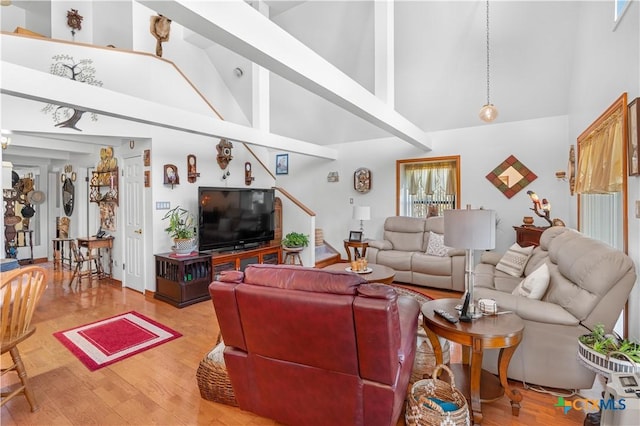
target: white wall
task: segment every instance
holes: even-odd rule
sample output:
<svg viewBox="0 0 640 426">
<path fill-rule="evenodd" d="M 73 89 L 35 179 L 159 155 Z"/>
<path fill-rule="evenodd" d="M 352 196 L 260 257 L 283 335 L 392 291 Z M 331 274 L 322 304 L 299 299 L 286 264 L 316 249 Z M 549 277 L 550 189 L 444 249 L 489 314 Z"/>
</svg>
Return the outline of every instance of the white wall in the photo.
<svg viewBox="0 0 640 426">
<path fill-rule="evenodd" d="M 613 2 L 583 2 L 580 11 L 579 27 L 576 36 L 576 45 L 572 83 L 570 90 L 569 135 L 570 143 L 575 143 L 578 136 L 624 92 L 628 92 L 628 102 L 640 95 L 640 36 L 638 32 L 640 25 L 640 2 L 632 2 L 616 29 L 612 32 L 613 24 Z M 628 176 L 629 208 L 628 253 L 635 263 L 637 273 L 640 274 L 640 219 L 636 218 L 634 210 L 635 201 L 640 199 L 640 177 Z M 640 281 L 638 279 L 629 299 L 629 336 L 640 341 Z M 574 202 L 572 206 L 572 215 L 576 217 L 577 207 Z"/>
<path fill-rule="evenodd" d="M 470 204 L 475 208 L 482 206 L 488 209 L 495 209 L 501 220 L 498 229 L 496 250 L 505 251 L 516 239 L 512 226 L 522 224 L 522 216 L 531 216 L 531 203 L 525 191 L 531 189 L 550 201 L 552 208 L 551 217 L 559 217 L 569 226 L 573 226 L 569 205 L 573 199 L 569 194 L 568 182 L 555 179 L 555 170 L 566 170 L 568 157 L 567 136 L 567 118 L 563 116 L 514 123 L 483 125 L 476 127 L 434 133 L 433 152 L 427 153 L 394 138 L 358 142 L 333 146 L 339 151 L 339 160 L 330 161 L 289 154 L 289 175 L 277 175 L 277 185 L 285 188 L 317 214 L 316 227 L 323 229 L 325 239 L 344 256 L 343 239 L 348 237 L 348 231 L 359 229 L 359 222 L 351 218 L 352 210 L 351 197 L 355 205 L 370 205 L 372 219 L 364 224 L 366 238 L 381 238 L 385 218 L 396 214 L 396 160 L 401 159 L 461 155 L 461 207 Z M 509 200 L 484 177 L 509 156 L 513 155 L 538 176 L 533 183 Z M 353 172 L 360 167 L 368 167 L 372 172 L 372 190 L 366 194 L 359 194 L 353 187 Z M 336 183 L 326 182 L 329 171 L 339 171 L 340 181 Z M 546 222 L 536 216 L 536 225 L 545 226 Z"/>
</svg>

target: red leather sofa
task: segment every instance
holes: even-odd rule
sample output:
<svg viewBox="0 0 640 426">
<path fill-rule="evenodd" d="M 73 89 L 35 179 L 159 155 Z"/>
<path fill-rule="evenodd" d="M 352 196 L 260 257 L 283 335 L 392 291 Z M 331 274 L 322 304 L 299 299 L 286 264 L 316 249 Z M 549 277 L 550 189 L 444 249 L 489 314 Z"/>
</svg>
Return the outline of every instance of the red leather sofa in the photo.
<svg viewBox="0 0 640 426">
<path fill-rule="evenodd" d="M 234 392 L 240 408 L 288 425 L 395 425 L 402 411 L 415 353 L 419 306 L 415 299 L 397 295 L 391 286 L 368 283 L 358 275 L 296 266 L 276 265 L 251 265 L 243 272 L 233 271 L 212 282 L 209 289 L 225 345 L 224 357 Z"/>
</svg>

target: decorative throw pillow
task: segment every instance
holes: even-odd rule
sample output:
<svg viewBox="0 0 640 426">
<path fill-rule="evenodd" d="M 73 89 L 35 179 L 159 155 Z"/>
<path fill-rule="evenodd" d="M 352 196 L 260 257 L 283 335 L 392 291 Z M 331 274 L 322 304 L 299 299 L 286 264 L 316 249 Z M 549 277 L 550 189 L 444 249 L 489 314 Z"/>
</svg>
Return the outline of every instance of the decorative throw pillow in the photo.
<svg viewBox="0 0 640 426">
<path fill-rule="evenodd" d="M 534 246 L 522 247 L 516 243 L 507 250 L 507 251 L 496 266 L 496 270 L 504 272 L 515 277 L 521 277 L 534 248 Z"/>
<path fill-rule="evenodd" d="M 550 274 L 549 269 L 546 263 L 544 263 L 523 280 L 519 284 L 512 293 L 514 295 L 526 297 L 532 299 L 540 300 L 544 295 L 548 287 L 550 279 Z"/>
<path fill-rule="evenodd" d="M 436 233 L 430 231 L 429 233 L 427 249 L 425 254 L 443 257 L 448 255 L 449 247 L 444 245 L 444 235 Z"/>
</svg>

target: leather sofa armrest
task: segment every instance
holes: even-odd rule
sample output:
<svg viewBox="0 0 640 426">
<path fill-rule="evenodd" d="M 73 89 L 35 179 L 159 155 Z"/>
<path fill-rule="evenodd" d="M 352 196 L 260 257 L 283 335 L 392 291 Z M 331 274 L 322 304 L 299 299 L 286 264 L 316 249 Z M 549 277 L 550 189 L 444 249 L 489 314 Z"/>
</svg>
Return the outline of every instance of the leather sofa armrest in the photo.
<svg viewBox="0 0 640 426">
<path fill-rule="evenodd" d="M 570 326 L 578 326 L 579 320 L 566 310 L 560 306 L 556 304 L 534 299 L 530 299 L 525 297 L 512 295 L 512 294 L 486 288 L 480 288 L 476 287 L 474 290 L 476 298 L 487 298 L 494 299 L 498 306 L 498 311 L 512 311 L 524 320 L 542 323 Z"/>
<path fill-rule="evenodd" d="M 489 251 L 487 252 L 483 252 L 480 259 L 481 263 L 485 263 L 490 264 L 496 266 L 499 262 L 501 259 L 503 255 L 500 253 Z"/>
<path fill-rule="evenodd" d="M 367 242 L 369 246 L 375 248 L 379 250 L 389 250 L 393 249 L 393 246 L 391 242 L 387 240 L 369 240 Z"/>
<path fill-rule="evenodd" d="M 448 250 L 447 254 L 449 257 L 460 256 L 464 256 L 466 255 L 466 251 L 464 249 L 452 248 Z"/>
<path fill-rule="evenodd" d="M 237 306 L 235 289 L 240 284 L 233 282 L 228 282 L 214 281 L 209 286 L 209 290 L 220 329 L 223 339 L 226 345 L 236 347 L 246 351 L 246 346 L 242 329 L 242 324 Z M 232 278 L 231 274 L 228 278 Z"/>
</svg>

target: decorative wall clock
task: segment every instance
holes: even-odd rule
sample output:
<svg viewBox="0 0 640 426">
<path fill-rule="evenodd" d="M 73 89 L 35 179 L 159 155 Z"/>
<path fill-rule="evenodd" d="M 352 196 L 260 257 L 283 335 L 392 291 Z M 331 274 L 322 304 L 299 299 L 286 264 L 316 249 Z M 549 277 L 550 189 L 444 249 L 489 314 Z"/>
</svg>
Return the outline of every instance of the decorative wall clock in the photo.
<svg viewBox="0 0 640 426">
<path fill-rule="evenodd" d="M 188 171 L 187 176 L 188 182 L 192 183 L 196 182 L 196 180 L 200 175 L 201 174 L 197 172 L 197 164 L 195 155 L 191 154 L 187 156 L 187 169 Z"/>
<path fill-rule="evenodd" d="M 372 178 L 370 169 L 365 168 L 358 168 L 354 173 L 354 189 L 361 193 L 366 193 L 370 191 L 371 187 L 371 182 Z"/>
<path fill-rule="evenodd" d="M 225 139 L 221 139 L 216 148 L 218 153 L 217 156 L 217 161 L 220 167 L 223 171 L 227 170 L 223 175 L 223 179 L 225 179 L 231 174 L 227 169 L 230 161 L 233 159 L 232 152 L 233 144 L 229 141 Z"/>
</svg>

